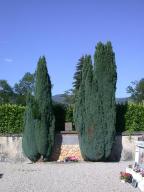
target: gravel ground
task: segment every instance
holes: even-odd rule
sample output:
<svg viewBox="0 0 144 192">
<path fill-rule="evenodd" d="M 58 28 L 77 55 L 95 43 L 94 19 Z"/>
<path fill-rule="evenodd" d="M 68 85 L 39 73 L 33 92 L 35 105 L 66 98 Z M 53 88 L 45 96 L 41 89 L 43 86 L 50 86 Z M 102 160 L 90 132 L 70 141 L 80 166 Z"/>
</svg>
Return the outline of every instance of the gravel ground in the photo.
<svg viewBox="0 0 144 192">
<path fill-rule="evenodd" d="M 140 190 L 133 188 L 129 183 L 121 183 L 119 177 L 121 171 L 125 171 L 125 169 L 130 162 L 108 163 L 99 162 L 95 163 L 85 162 L 81 162 L 79 163 L 37 163 L 33 164 L 27 163 L 16 163 L 18 164 L 10 163 L 0 163 L 0 174 L 3 174 L 2 178 L 0 178 L 0 192 L 73 192 L 71 191 L 78 192 L 136 192 Z"/>
</svg>

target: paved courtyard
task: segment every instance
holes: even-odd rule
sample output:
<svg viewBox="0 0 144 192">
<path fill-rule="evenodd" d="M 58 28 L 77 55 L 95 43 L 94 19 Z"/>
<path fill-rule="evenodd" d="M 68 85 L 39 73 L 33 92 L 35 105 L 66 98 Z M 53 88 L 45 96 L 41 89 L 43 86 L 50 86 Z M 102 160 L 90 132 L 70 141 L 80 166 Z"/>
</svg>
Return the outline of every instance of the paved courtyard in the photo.
<svg viewBox="0 0 144 192">
<path fill-rule="evenodd" d="M 27 163 L 16 163 L 18 164 L 10 163 L 0 163 L 0 172 L 1 176 L 0 181 L 0 192 L 138 192 L 139 190 L 134 188 L 129 184 L 120 182 L 119 175 L 120 171 L 124 171 L 127 166 L 131 162 L 107 163 L 99 162 L 95 163 L 91 162 L 82 162 L 80 163 L 64 163 L 66 164 L 58 163 L 37 163 L 33 164 Z"/>
</svg>

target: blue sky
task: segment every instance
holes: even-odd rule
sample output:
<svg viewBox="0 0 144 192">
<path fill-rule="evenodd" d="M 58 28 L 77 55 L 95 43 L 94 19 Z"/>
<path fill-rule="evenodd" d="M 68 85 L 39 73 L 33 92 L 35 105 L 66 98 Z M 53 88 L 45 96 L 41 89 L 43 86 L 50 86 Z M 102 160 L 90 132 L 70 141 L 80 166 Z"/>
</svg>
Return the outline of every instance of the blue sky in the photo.
<svg viewBox="0 0 144 192">
<path fill-rule="evenodd" d="M 118 77 L 116 97 L 123 97 L 127 96 L 126 89 L 130 82 L 136 80 L 140 80 L 144 75 L 144 0 L 0 0 L 0 79 L 6 79 L 12 86 L 21 79 L 25 72 L 33 72 L 35 71 L 38 59 L 41 55 L 45 55 L 47 59 L 48 69 L 52 82 L 54 85 L 52 92 L 56 94 L 62 93 L 72 87 L 73 76 L 78 59 L 84 54 L 89 54 L 94 55 L 95 45 L 100 41 L 104 42 L 111 40 L 116 57 Z"/>
</svg>

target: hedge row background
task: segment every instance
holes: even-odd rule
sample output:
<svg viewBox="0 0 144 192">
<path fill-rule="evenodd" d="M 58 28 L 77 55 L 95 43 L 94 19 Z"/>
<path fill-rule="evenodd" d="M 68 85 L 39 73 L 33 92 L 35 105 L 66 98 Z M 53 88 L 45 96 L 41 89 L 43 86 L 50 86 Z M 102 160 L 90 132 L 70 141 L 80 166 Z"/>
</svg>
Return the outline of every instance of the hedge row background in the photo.
<svg viewBox="0 0 144 192">
<path fill-rule="evenodd" d="M 116 132 L 120 133 L 126 131 L 131 132 L 129 133 L 136 131 L 144 131 L 144 105 L 128 104 L 120 105 L 119 103 L 116 108 L 117 109 L 116 126 Z M 8 104 L 4 104 L 6 105 L 0 105 L 0 134 L 11 134 L 22 133 L 23 131 L 23 119 L 25 108 L 26 107 Z M 70 108 L 66 110 L 66 108 L 62 105 L 57 104 L 59 105 L 54 105 L 54 111 L 56 118 L 56 131 L 59 131 L 64 130 L 64 122 L 67 121 L 72 121 L 73 123 L 72 109 Z"/>
<path fill-rule="evenodd" d="M 6 105 L 0 105 L 0 133 L 6 134 L 9 133 L 7 134 L 16 133 L 22 133 L 23 129 L 23 119 L 25 108 L 26 107 L 14 105 L 8 104 L 4 104 Z"/>
<path fill-rule="evenodd" d="M 23 122 L 25 107 L 23 106 L 14 105 L 10 104 L 3 104 L 5 105 L 0 105 L 0 134 L 13 134 L 22 133 L 23 131 Z M 72 107 L 69 107 L 65 105 L 59 104 L 54 104 L 53 107 L 55 117 L 56 121 L 55 122 L 55 126 L 56 132 L 63 131 L 65 126 L 65 120 L 66 122 L 68 121 L 73 122 L 73 112 Z"/>
<path fill-rule="evenodd" d="M 126 104 L 122 105 L 117 105 L 117 110 L 116 127 L 116 132 L 122 132 L 127 131 L 131 133 L 135 131 L 144 131 L 144 105 L 130 104 Z"/>
</svg>

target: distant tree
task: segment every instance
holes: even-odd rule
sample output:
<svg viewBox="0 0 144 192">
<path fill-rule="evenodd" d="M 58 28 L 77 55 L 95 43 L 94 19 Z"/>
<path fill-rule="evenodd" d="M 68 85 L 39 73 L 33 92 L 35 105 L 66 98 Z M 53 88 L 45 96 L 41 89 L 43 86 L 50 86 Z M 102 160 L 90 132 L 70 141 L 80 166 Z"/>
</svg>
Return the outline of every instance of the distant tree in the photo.
<svg viewBox="0 0 144 192">
<path fill-rule="evenodd" d="M 14 86 L 15 98 L 15 103 L 17 104 L 26 105 L 26 97 L 28 92 L 32 93 L 33 95 L 34 90 L 34 86 L 35 74 L 32 74 L 28 72 L 26 73 L 25 74 L 19 82 L 20 83 L 16 83 Z"/>
<path fill-rule="evenodd" d="M 65 91 L 63 95 L 64 99 L 64 103 L 67 105 L 73 105 L 74 103 L 74 92 L 73 91 L 75 90 L 72 89 L 68 89 L 70 90 Z"/>
<path fill-rule="evenodd" d="M 0 80 L 0 101 L 1 105 L 3 103 L 13 103 L 14 101 L 13 102 L 14 98 L 14 93 L 12 88 L 8 83 L 6 80 Z"/>
<path fill-rule="evenodd" d="M 16 83 L 14 86 L 14 91 L 18 94 L 23 95 L 27 95 L 28 91 L 29 92 L 33 93 L 34 89 L 34 84 L 35 74 L 32 74 L 28 72 L 26 73 L 25 74 L 19 82 L 20 83 Z"/>
<path fill-rule="evenodd" d="M 128 93 L 132 96 L 130 96 L 133 101 L 137 103 L 143 103 L 144 101 L 144 79 L 143 77 L 140 81 L 135 81 L 130 83 L 133 85 L 128 86 L 127 89 L 127 93 Z"/>
<path fill-rule="evenodd" d="M 72 122 L 73 124 L 73 106 L 72 105 L 68 105 L 68 107 L 67 105 L 65 110 L 66 110 L 65 118 L 65 122 Z"/>
<path fill-rule="evenodd" d="M 41 156 L 43 159 L 47 159 L 49 156 L 51 152 L 53 144 L 54 144 L 54 136 L 55 124 L 55 120 L 53 112 L 52 104 L 51 87 L 51 83 L 49 75 L 47 69 L 46 61 L 45 57 L 40 57 L 39 61 L 38 61 L 36 73 L 35 90 L 35 100 L 37 108 L 37 113 L 38 113 L 35 124 L 36 136 L 36 141 L 39 154 L 41 154 Z"/>
</svg>

